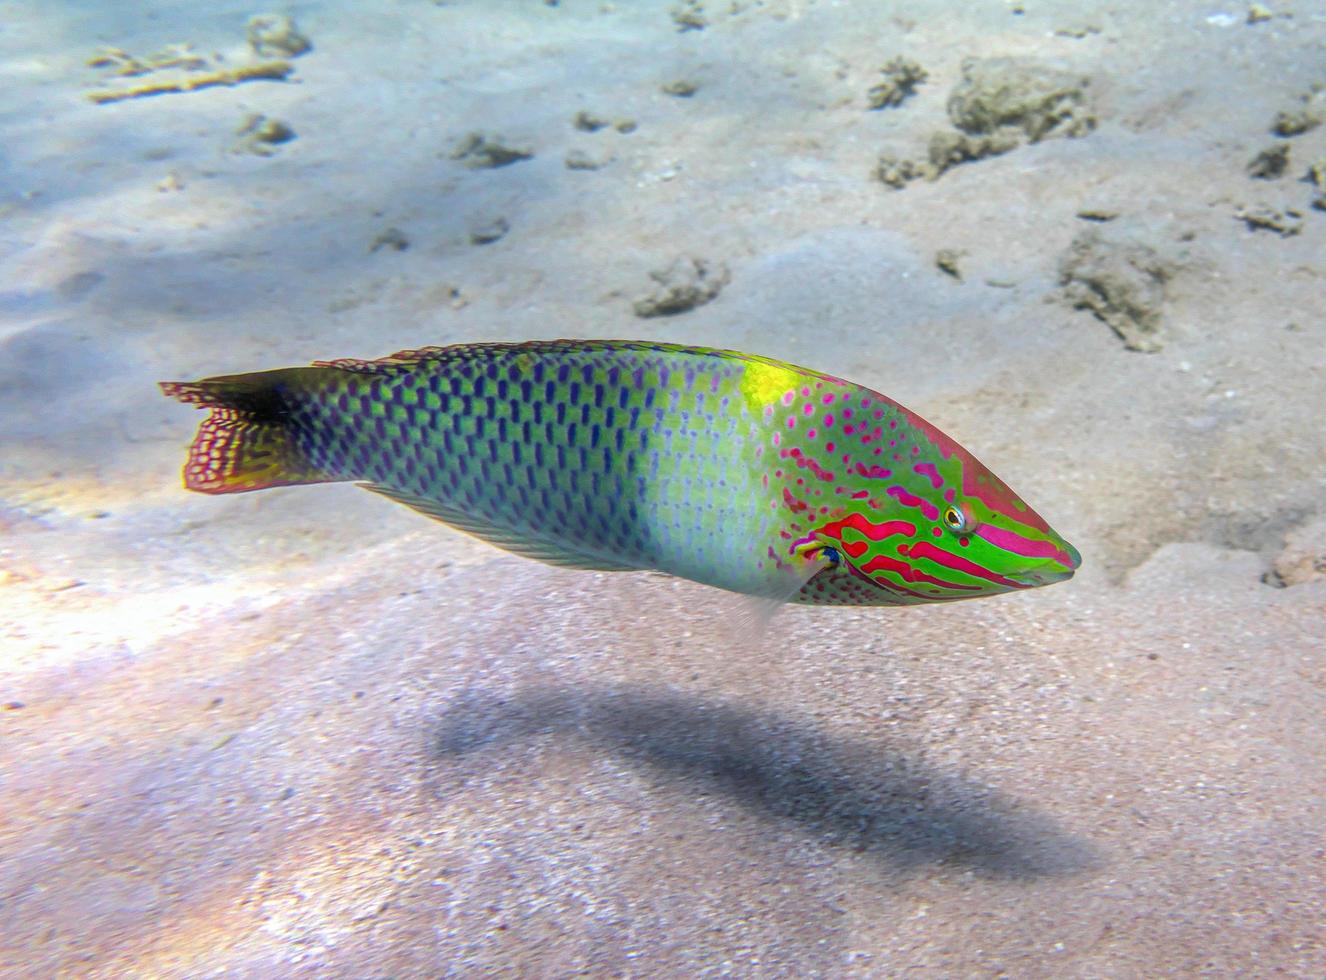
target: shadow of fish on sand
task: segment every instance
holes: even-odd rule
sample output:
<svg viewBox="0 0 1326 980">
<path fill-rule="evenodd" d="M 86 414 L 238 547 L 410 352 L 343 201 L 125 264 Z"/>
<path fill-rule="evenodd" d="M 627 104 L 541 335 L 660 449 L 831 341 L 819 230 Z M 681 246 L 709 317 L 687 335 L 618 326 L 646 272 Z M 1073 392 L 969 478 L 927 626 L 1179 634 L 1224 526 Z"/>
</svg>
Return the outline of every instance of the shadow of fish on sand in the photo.
<svg viewBox="0 0 1326 980">
<path fill-rule="evenodd" d="M 544 685 L 505 695 L 482 690 L 467 692 L 445 707 L 433 738 L 433 753 L 438 760 L 504 750 L 536 739 L 571 737 L 625 759 L 629 764 L 677 780 L 699 794 L 721 794 L 750 811 L 802 828 L 810 837 L 827 844 L 873 855 L 896 870 L 908 871 L 927 866 L 948 866 L 1003 880 L 1065 876 L 1091 870 L 1101 863 L 1093 845 L 1058 828 L 1051 819 L 980 783 L 951 774 L 873 740 L 856 741 L 827 736 L 811 721 L 639 686 L 560 687 Z"/>
</svg>

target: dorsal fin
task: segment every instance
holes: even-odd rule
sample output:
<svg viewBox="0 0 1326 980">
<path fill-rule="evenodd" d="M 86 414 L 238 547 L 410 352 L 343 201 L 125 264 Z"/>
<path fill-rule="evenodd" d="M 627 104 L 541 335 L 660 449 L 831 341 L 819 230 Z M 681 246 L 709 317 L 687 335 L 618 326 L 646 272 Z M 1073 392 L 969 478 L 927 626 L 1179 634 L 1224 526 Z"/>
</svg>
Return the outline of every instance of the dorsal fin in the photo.
<svg viewBox="0 0 1326 980">
<path fill-rule="evenodd" d="M 585 340 L 564 339 L 544 341 L 469 343 L 401 350 L 387 356 L 375 359 L 344 358 L 313 362 L 313 367 L 327 367 L 360 374 L 390 374 L 404 367 L 492 357 L 503 354 L 566 354 L 627 351 L 689 354 L 725 360 L 732 360 L 786 369 L 805 376 L 836 380 L 831 376 L 786 364 L 771 358 L 723 349 L 638 340 Z"/>
</svg>

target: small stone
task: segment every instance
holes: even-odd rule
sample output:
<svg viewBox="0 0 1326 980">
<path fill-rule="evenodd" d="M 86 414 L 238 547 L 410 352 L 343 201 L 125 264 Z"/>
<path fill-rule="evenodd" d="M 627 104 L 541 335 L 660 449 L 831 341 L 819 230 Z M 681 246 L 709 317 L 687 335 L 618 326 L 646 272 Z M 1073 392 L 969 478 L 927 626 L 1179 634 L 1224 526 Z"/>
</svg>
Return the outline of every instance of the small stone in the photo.
<svg viewBox="0 0 1326 980">
<path fill-rule="evenodd" d="M 637 128 L 637 124 L 635 120 L 629 118 L 616 121 L 613 125 L 615 130 L 619 133 L 624 134 L 628 134 L 634 132 Z"/>
<path fill-rule="evenodd" d="M 1171 274 L 1170 266 L 1149 245 L 1114 232 L 1107 236 L 1094 226 L 1078 233 L 1060 264 L 1060 282 L 1065 300 L 1075 309 L 1087 309 L 1112 329 L 1130 351 L 1153 352 L 1162 350 L 1162 309 L 1166 296 L 1165 285 Z"/>
<path fill-rule="evenodd" d="M 1254 24 L 1273 19 L 1275 13 L 1267 7 L 1259 3 L 1254 3 L 1249 7 L 1246 19 L 1247 24 Z"/>
<path fill-rule="evenodd" d="M 246 28 L 246 34 L 249 45 L 259 56 L 293 58 L 312 50 L 312 43 L 298 29 L 293 19 L 288 16 L 276 14 L 259 14 L 249 18 Z"/>
<path fill-rule="evenodd" d="M 1246 169 L 1249 176 L 1258 179 L 1276 179 L 1284 175 L 1289 165 L 1290 143 L 1282 142 L 1262 150 L 1249 163 Z"/>
<path fill-rule="evenodd" d="M 704 12 L 704 7 L 701 0 L 685 0 L 672 8 L 670 15 L 679 32 L 684 32 L 692 30 L 701 30 L 707 27 L 709 22 Z"/>
<path fill-rule="evenodd" d="M 1319 519 L 1291 532 L 1286 538 L 1285 547 L 1274 561 L 1273 572 L 1279 583 L 1284 586 L 1300 585 L 1310 581 L 1326 578 L 1326 519 Z"/>
<path fill-rule="evenodd" d="M 1088 221 L 1102 223 L 1112 221 L 1118 218 L 1120 213 L 1118 209 L 1106 207 L 1085 207 L 1077 211 L 1075 216 L 1080 219 Z"/>
<path fill-rule="evenodd" d="M 608 119 L 598 116 L 586 110 L 580 110 L 573 119 L 573 124 L 576 129 L 587 132 L 594 132 L 607 127 L 612 124 Z"/>
<path fill-rule="evenodd" d="M 470 242 L 475 245 L 486 245 L 497 241 L 504 237 L 509 231 L 509 223 L 503 218 L 499 218 L 476 227 L 470 233 Z"/>
<path fill-rule="evenodd" d="M 923 166 L 910 159 L 901 159 L 888 155 L 881 155 L 878 160 L 873 175 L 876 180 L 896 189 L 902 189 L 909 182 L 923 176 Z"/>
<path fill-rule="evenodd" d="M 1321 116 L 1307 107 L 1308 106 L 1278 112 L 1272 125 L 1271 130 L 1275 135 L 1283 137 L 1290 137 L 1303 134 L 1319 126 L 1321 122 Z"/>
<path fill-rule="evenodd" d="M 883 82 L 871 88 L 867 94 L 867 104 L 869 109 L 874 110 L 899 106 L 908 98 L 915 94 L 916 86 L 928 79 L 927 71 L 916 61 L 901 57 L 895 57 L 880 70 L 885 77 Z"/>
<path fill-rule="evenodd" d="M 730 275 L 726 266 L 720 263 L 713 265 L 706 260 L 692 257 L 675 259 L 668 267 L 649 273 L 658 286 L 652 293 L 636 300 L 634 304 L 634 313 L 641 318 L 672 315 L 688 311 L 713 299 L 730 280 Z"/>
<path fill-rule="evenodd" d="M 509 145 L 501 136 L 485 134 L 477 131 L 468 134 L 457 143 L 450 153 L 451 159 L 460 161 L 466 166 L 472 169 L 494 169 L 532 158 L 533 154 L 532 150 L 526 147 Z"/>
<path fill-rule="evenodd" d="M 1266 204 L 1238 207 L 1235 217 L 1245 223 L 1250 230 L 1257 231 L 1262 230 L 1274 232 L 1284 238 L 1295 236 L 1301 232 L 1303 224 L 1303 213 L 1293 208 L 1278 209 Z"/>
<path fill-rule="evenodd" d="M 997 57 L 981 59 L 969 58 L 962 63 L 962 78 L 948 98 L 947 111 L 954 125 L 968 135 L 990 135 L 1009 128 L 1020 130 L 1030 142 L 1056 137 L 1081 137 L 1095 129 L 1096 118 L 1088 96 L 1090 80 L 1085 76 L 1060 70 L 1030 58 Z"/>
<path fill-rule="evenodd" d="M 930 180 L 936 179 L 950 168 L 962 163 L 971 162 L 1006 153 L 1018 147 L 1022 140 L 1021 131 L 1015 127 L 1002 127 L 987 134 L 975 135 L 952 131 L 939 131 L 932 135 L 928 148 L 928 153 L 930 168 L 925 175 Z"/>
<path fill-rule="evenodd" d="M 1056 36 L 1065 37 L 1073 39 L 1083 39 L 1091 35 L 1097 34 L 1101 33 L 1101 28 L 1097 24 L 1088 23 L 1086 24 L 1075 24 L 1056 29 L 1054 33 Z"/>
<path fill-rule="evenodd" d="M 394 226 L 386 229 L 375 237 L 369 249 L 370 253 L 376 252 L 383 248 L 387 248 L 399 252 L 408 249 L 410 245 L 410 241 L 404 232 Z"/>
<path fill-rule="evenodd" d="M 1297 104 L 1290 108 L 1277 113 L 1271 128 L 1276 136 L 1289 137 L 1300 135 L 1313 129 L 1321 124 L 1326 113 L 1326 87 L 1317 82 L 1297 98 Z"/>
<path fill-rule="evenodd" d="M 565 157 L 565 165 L 568 169 L 575 170 L 589 171 L 601 169 L 613 160 L 611 156 L 602 157 L 592 155 L 580 149 L 571 149 Z"/>
<path fill-rule="evenodd" d="M 964 280 L 958 263 L 963 253 L 953 249 L 939 249 L 935 255 L 934 260 L 936 267 L 942 272 L 961 282 Z"/>
<path fill-rule="evenodd" d="M 1314 187 L 1316 193 L 1311 205 L 1318 210 L 1326 210 L 1326 157 L 1321 157 L 1311 163 L 1305 176 L 1306 180 Z"/>
<path fill-rule="evenodd" d="M 661 87 L 661 91 L 665 94 L 680 98 L 689 98 L 697 92 L 699 88 L 698 84 L 685 80 L 679 79 L 665 84 Z"/>
<path fill-rule="evenodd" d="M 276 151 L 276 147 L 297 138 L 291 126 L 280 120 L 271 118 L 261 114 L 249 114 L 236 132 L 241 137 L 233 148 L 235 152 L 249 152 L 261 156 L 272 156 Z"/>
</svg>

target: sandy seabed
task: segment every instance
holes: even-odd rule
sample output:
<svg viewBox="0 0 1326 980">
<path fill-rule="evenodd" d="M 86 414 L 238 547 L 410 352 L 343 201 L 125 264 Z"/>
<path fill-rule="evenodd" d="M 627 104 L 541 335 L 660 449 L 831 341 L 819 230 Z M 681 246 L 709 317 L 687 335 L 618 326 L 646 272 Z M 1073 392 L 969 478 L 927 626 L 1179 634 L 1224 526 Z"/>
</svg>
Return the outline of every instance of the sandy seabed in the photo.
<svg viewBox="0 0 1326 980">
<path fill-rule="evenodd" d="M 286 9 L 313 43 L 287 79 L 96 104 L 86 94 L 187 67 L 114 80 L 85 63 L 104 45 L 141 57 L 185 41 L 214 67 L 247 64 L 246 5 L 155 2 L 128 16 L 112 5 L 9 4 L 0 41 L 0 969 L 6 976 L 948 976 L 1097 977 L 1326 975 L 1326 314 L 1326 211 L 1314 207 L 1310 164 L 1326 158 L 1326 126 L 1275 136 L 1276 113 L 1309 111 L 1326 76 L 1326 18 L 1317 7 L 1182 3 L 588 2 L 303 2 Z M 761 638 L 733 637 L 729 596 L 657 576 L 561 571 L 511 557 L 348 486 L 208 498 L 181 491 L 178 471 L 197 416 L 159 396 L 153 383 L 449 342 L 562 337 L 651 337 L 767 353 L 869 384 L 924 414 L 975 452 L 1082 550 L 1085 565 L 1073 582 L 1014 596 L 907 610 L 786 609 Z M 890 187 L 875 178 L 878 159 L 923 160 L 968 59 L 1027 58 L 1080 78 L 1094 125 Z M 684 255 L 727 267 L 731 279 L 710 302 L 665 319 L 633 314 L 655 271 Z M 915 59 L 929 75 L 901 105 L 870 112 L 866 95 L 893 56 Z M 474 131 L 533 155 L 497 168 L 452 157 Z M 1093 288 L 1116 318 L 1144 299 L 1133 348 L 1087 308 Z M 573 123 L 582 110 L 609 123 L 593 132 Z"/>
</svg>

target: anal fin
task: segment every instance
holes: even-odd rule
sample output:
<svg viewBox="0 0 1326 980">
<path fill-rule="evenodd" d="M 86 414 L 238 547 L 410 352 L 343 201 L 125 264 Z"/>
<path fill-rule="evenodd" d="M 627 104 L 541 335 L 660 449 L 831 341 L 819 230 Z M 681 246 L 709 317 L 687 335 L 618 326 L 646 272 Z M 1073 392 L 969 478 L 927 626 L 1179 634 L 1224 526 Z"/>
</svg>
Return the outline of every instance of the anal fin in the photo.
<svg viewBox="0 0 1326 980">
<path fill-rule="evenodd" d="M 358 486 L 379 494 L 511 553 L 557 566 L 589 570 L 614 571 L 640 570 L 642 566 L 620 562 L 522 531 L 499 525 L 432 498 L 423 497 L 373 482 L 360 482 Z"/>
</svg>

